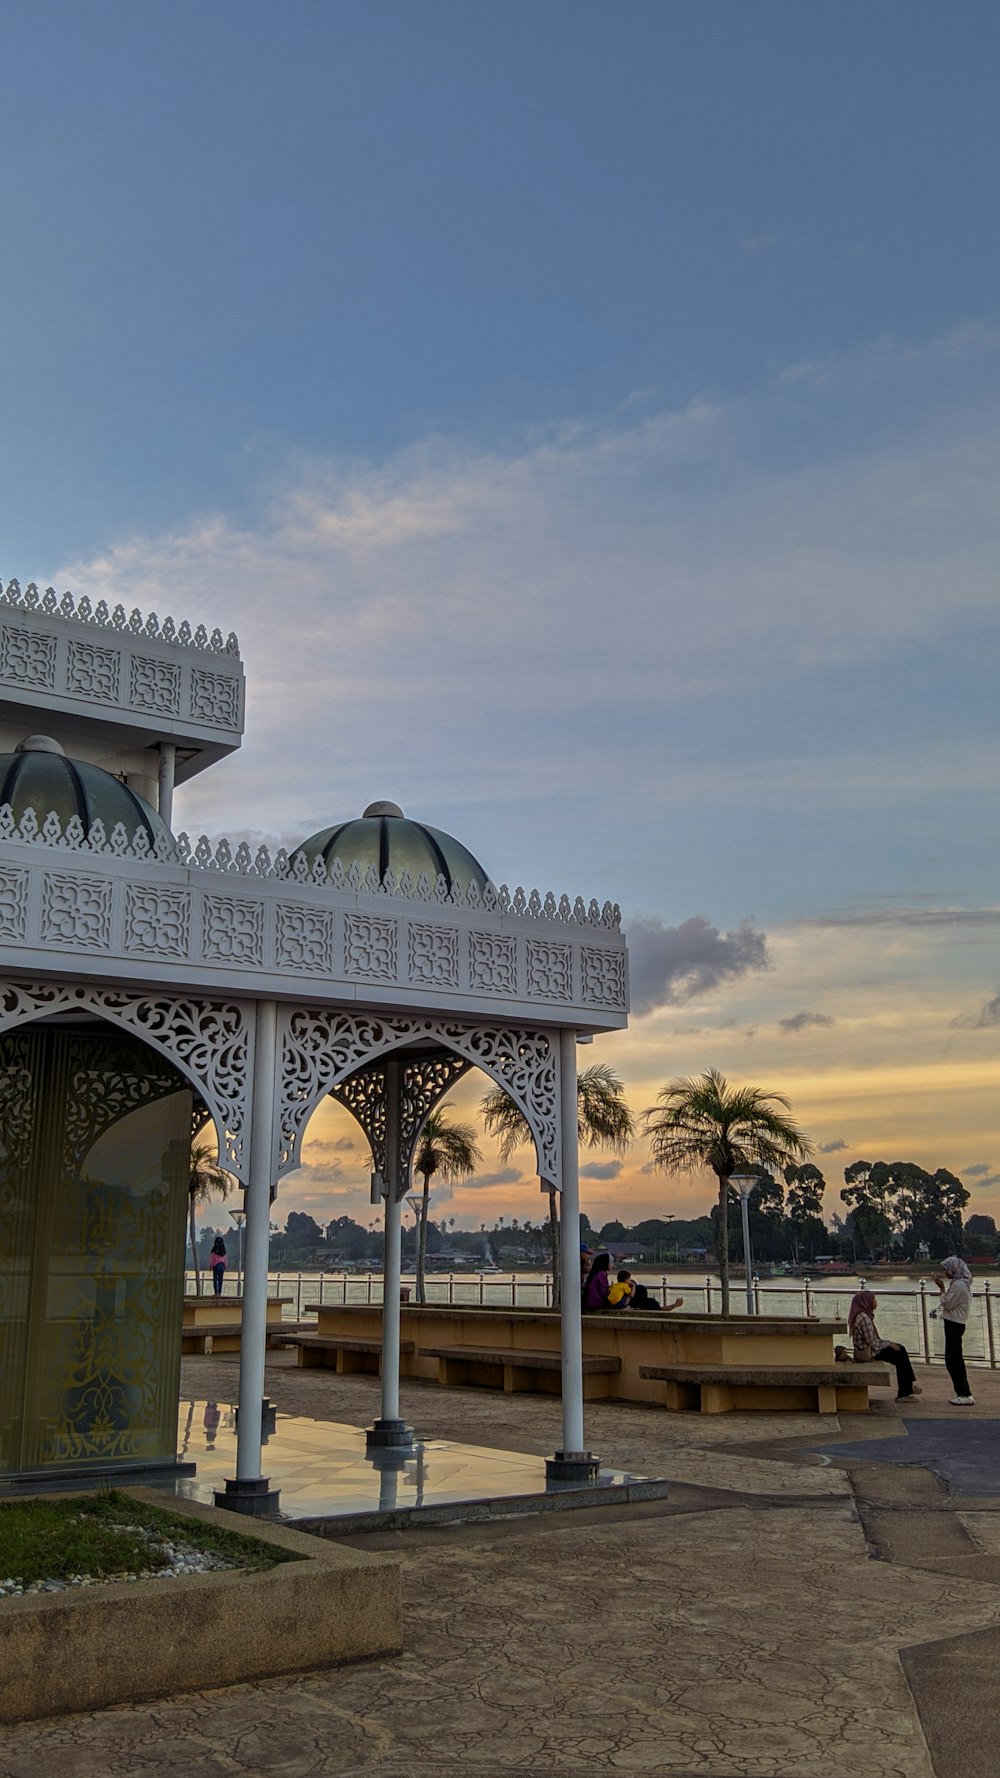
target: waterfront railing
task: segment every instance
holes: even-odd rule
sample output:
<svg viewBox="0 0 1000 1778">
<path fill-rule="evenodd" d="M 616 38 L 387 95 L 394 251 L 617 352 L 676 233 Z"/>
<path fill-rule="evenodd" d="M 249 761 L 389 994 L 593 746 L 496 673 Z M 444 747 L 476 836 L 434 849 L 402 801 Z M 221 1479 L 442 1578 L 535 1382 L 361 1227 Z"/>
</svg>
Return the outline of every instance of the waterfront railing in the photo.
<svg viewBox="0 0 1000 1778">
<path fill-rule="evenodd" d="M 938 1291 L 929 1279 L 911 1288 L 858 1277 L 848 1284 L 805 1277 L 785 1282 L 753 1279 L 754 1311 L 759 1315 L 844 1321 L 853 1292 L 871 1285 L 879 1296 L 877 1319 L 883 1337 L 905 1344 L 915 1362 L 944 1363 L 944 1326 L 937 1311 Z M 426 1280 L 427 1304 L 440 1305 L 546 1309 L 553 1306 L 552 1274 L 464 1272 L 429 1273 Z M 277 1271 L 269 1274 L 269 1294 L 284 1297 L 283 1318 L 296 1323 L 321 1306 L 381 1304 L 382 1280 L 381 1273 Z M 997 1369 L 999 1340 L 996 1319 L 999 1286 L 989 1279 L 974 1290 L 965 1343 L 965 1359 L 974 1364 Z M 685 1308 L 697 1312 L 718 1312 L 722 1297 L 718 1277 L 707 1276 L 696 1284 L 689 1276 L 671 1279 L 664 1273 L 656 1283 L 645 1273 L 643 1281 L 661 1305 L 683 1295 Z M 240 1276 L 235 1267 L 226 1274 L 224 1296 L 239 1295 Z M 743 1312 L 745 1287 L 741 1279 L 731 1285 L 734 1312 Z M 412 1300 L 415 1295 L 414 1276 L 405 1274 L 401 1284 Z M 186 1290 L 194 1291 L 194 1273 L 186 1274 Z M 203 1290 L 210 1291 L 211 1281 L 203 1278 Z"/>
</svg>

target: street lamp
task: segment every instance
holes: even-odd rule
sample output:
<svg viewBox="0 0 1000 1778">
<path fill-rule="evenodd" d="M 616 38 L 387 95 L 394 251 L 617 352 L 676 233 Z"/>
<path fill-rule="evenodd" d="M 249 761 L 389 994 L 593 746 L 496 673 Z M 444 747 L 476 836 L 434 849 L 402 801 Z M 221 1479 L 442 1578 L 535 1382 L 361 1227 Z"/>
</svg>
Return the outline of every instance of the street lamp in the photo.
<svg viewBox="0 0 1000 1778">
<path fill-rule="evenodd" d="M 406 1201 L 414 1215 L 414 1259 L 413 1264 L 415 1276 L 416 1275 L 418 1259 L 419 1223 L 422 1204 L 422 1197 L 418 1194 L 407 1195 Z"/>
<path fill-rule="evenodd" d="M 751 1245 L 749 1223 L 748 1200 L 750 1194 L 760 1181 L 756 1175 L 731 1175 L 729 1183 L 738 1189 L 741 1199 L 747 1314 L 754 1315 Z"/>
<path fill-rule="evenodd" d="M 246 1216 L 245 1210 L 229 1210 L 228 1214 L 237 1226 L 238 1236 L 237 1294 L 242 1297 L 243 1262 L 243 1227 Z"/>
</svg>

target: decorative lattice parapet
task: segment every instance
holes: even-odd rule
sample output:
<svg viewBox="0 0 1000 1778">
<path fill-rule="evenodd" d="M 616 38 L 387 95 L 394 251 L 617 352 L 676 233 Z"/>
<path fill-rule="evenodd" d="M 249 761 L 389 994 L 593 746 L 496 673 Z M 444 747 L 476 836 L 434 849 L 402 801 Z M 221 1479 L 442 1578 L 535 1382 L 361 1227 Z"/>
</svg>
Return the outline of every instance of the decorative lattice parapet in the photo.
<svg viewBox="0 0 1000 1778">
<path fill-rule="evenodd" d="M 0 699 L 39 708 L 66 718 L 81 713 L 123 723 L 128 728 L 198 738 L 226 751 L 237 744 L 243 729 L 244 681 L 237 636 L 206 628 L 125 609 L 65 594 L 60 598 L 51 587 L 40 593 L 33 583 L 23 590 L 14 580 L 5 587 L 0 582 Z"/>
<path fill-rule="evenodd" d="M 291 868 L 287 855 L 203 841 L 193 848 L 182 837 L 176 857 L 153 854 L 143 833 L 132 844 L 121 827 L 107 837 L 98 823 L 87 838 L 76 818 L 63 831 L 54 815 L 39 826 L 30 812 L 16 827 L 8 807 L 0 809 L 0 953 L 16 967 L 93 973 L 102 969 L 120 980 L 197 983 L 202 990 L 485 1015 L 543 1018 L 550 1023 L 593 1031 L 622 1027 L 628 1011 L 627 959 L 617 906 L 502 888 L 385 878 L 357 870 Z"/>
</svg>

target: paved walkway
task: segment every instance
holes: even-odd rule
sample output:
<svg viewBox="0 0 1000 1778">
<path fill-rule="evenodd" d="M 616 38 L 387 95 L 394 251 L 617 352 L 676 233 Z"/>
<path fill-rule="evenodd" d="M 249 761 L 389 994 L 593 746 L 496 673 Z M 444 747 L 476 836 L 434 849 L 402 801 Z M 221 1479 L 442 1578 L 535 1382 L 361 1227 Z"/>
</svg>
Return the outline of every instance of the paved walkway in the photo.
<svg viewBox="0 0 1000 1778">
<path fill-rule="evenodd" d="M 1000 1413 L 1000 1377 L 976 1373 L 978 1407 L 962 1422 L 946 1407 L 947 1378 L 923 1372 L 924 1396 L 913 1414 L 884 1398 L 870 1418 L 818 1423 L 816 1416 L 678 1416 L 617 1404 L 590 1405 L 588 1435 L 604 1459 L 676 1480 L 670 1501 L 546 1519 L 374 1536 L 362 1546 L 390 1548 L 403 1562 L 408 1646 L 402 1656 L 348 1668 L 20 1727 L 6 1734 L 0 1754 L 2 1778 L 118 1778 L 215 1778 L 537 1778 L 541 1775 L 640 1774 L 647 1778 L 829 1778 L 982 1778 L 995 1772 L 1000 1729 L 994 1677 L 1000 1641 L 1000 1496 L 955 1496 L 930 1469 L 881 1461 L 908 1437 L 992 1438 Z M 403 1410 L 425 1435 L 546 1453 L 558 1442 L 558 1401 L 404 1385 Z M 365 1424 L 378 1405 L 374 1380 L 291 1370 L 280 1353 L 268 1365 L 267 1388 L 280 1410 Z M 184 1364 L 191 1392 L 232 1399 L 234 1361 L 192 1359 Z"/>
</svg>

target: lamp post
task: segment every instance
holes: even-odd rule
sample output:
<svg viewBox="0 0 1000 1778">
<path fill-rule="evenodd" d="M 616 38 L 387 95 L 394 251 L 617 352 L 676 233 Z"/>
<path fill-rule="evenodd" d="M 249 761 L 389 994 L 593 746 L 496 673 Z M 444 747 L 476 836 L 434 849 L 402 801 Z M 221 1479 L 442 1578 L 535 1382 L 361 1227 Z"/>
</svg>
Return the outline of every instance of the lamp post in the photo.
<svg viewBox="0 0 1000 1778">
<path fill-rule="evenodd" d="M 237 1285 L 237 1295 L 242 1298 L 243 1252 L 243 1227 L 246 1215 L 246 1210 L 229 1210 L 228 1214 L 236 1225 L 238 1234 Z"/>
<path fill-rule="evenodd" d="M 422 1202 L 420 1194 L 412 1194 L 407 1196 L 406 1201 L 414 1214 L 414 1274 L 416 1277 L 419 1235 L 419 1225 Z"/>
<path fill-rule="evenodd" d="M 747 1313 L 752 1316 L 755 1311 L 753 1292 L 751 1242 L 750 1237 L 748 1203 L 749 1195 L 759 1182 L 756 1175 L 732 1175 L 729 1182 L 739 1190 L 741 1202 Z"/>
</svg>

